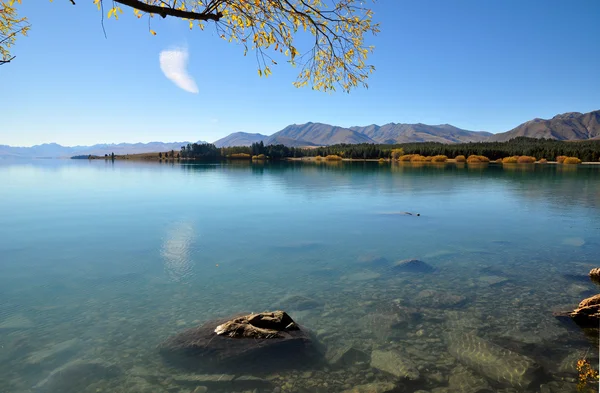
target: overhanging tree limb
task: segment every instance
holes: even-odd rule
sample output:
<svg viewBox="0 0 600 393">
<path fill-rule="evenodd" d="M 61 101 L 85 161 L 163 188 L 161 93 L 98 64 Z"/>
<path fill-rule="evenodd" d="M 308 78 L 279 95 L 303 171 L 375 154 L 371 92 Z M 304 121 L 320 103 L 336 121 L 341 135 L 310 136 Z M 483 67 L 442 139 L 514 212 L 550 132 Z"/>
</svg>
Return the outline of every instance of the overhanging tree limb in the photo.
<svg viewBox="0 0 600 393">
<path fill-rule="evenodd" d="M 147 13 L 157 14 L 163 17 L 170 16 L 192 20 L 213 21 L 219 21 L 223 15 L 221 12 L 213 13 L 200 13 L 182 10 L 173 8 L 151 5 L 138 0 L 113 0 L 116 2 Z"/>
</svg>

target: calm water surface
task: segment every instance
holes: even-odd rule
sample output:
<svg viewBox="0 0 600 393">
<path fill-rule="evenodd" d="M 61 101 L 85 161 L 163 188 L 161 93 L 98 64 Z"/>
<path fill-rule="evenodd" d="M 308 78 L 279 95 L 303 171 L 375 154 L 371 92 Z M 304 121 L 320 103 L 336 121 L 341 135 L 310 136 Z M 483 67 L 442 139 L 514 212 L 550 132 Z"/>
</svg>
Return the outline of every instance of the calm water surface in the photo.
<svg viewBox="0 0 600 393">
<path fill-rule="evenodd" d="M 367 163 L 179 164 L 59 160 L 0 162 L 0 392 L 159 392 L 191 393 L 208 387 L 208 392 L 413 392 L 474 392 L 495 391 L 576 392 L 575 360 L 585 357 L 597 365 L 598 349 L 582 332 L 553 318 L 553 311 L 569 309 L 598 290 L 585 276 L 590 268 L 600 266 L 600 166 L 571 168 L 559 166 L 420 166 Z M 315 333 L 328 352 L 329 363 L 307 372 L 290 370 L 256 376 L 268 379 L 255 385 L 191 375 L 164 363 L 156 347 L 170 336 L 210 320 L 242 312 L 255 312 L 282 309 Z M 434 268 L 432 272 L 406 272 L 393 268 L 395 261 L 417 258 Z M 530 358 L 541 368 L 538 379 L 527 387 L 517 375 L 531 369 Z M 397 372 L 382 372 L 373 359 L 384 353 Z M 352 347 L 344 359 L 335 361 L 330 354 Z"/>
</svg>

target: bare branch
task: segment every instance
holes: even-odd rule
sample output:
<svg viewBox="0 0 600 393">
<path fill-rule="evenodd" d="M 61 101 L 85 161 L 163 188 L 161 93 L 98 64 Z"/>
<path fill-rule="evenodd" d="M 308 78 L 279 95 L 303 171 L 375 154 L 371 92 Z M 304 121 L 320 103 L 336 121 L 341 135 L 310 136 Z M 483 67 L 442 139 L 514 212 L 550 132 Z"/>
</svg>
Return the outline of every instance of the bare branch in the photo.
<svg viewBox="0 0 600 393">
<path fill-rule="evenodd" d="M 148 4 L 138 0 L 113 0 L 116 2 L 147 13 L 157 14 L 163 17 L 170 16 L 192 20 L 213 21 L 219 21 L 223 15 L 221 12 L 213 13 L 200 13 L 165 7 L 162 7 Z"/>
</svg>

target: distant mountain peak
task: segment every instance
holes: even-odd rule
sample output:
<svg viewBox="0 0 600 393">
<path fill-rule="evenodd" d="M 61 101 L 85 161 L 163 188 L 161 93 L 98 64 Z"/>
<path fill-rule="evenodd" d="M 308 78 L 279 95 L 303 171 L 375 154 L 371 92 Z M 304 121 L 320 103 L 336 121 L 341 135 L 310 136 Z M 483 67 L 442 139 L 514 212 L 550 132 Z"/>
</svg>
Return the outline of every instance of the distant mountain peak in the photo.
<svg viewBox="0 0 600 393">
<path fill-rule="evenodd" d="M 490 137 L 490 141 L 505 141 L 522 136 L 533 138 L 542 138 L 562 140 L 581 140 L 596 139 L 600 138 L 600 109 L 589 113 L 571 112 L 556 115 L 550 119 L 535 118 L 522 124 L 507 132 L 496 134 Z"/>
</svg>

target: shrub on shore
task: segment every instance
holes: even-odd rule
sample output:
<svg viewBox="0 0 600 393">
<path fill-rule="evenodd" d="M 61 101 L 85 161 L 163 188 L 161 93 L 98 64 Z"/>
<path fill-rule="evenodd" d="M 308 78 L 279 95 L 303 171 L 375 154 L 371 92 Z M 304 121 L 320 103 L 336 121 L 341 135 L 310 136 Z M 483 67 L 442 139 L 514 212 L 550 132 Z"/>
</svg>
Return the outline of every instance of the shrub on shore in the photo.
<svg viewBox="0 0 600 393">
<path fill-rule="evenodd" d="M 343 158 L 337 155 L 327 155 L 324 159 L 328 161 L 341 161 L 342 159 Z"/>
<path fill-rule="evenodd" d="M 436 155 L 432 157 L 431 161 L 434 162 L 439 163 L 443 163 L 447 162 L 448 158 L 446 155 Z"/>
<path fill-rule="evenodd" d="M 251 159 L 252 157 L 250 154 L 246 153 L 233 153 L 228 156 L 228 158 L 237 159 Z"/>
<path fill-rule="evenodd" d="M 407 162 L 411 161 L 412 157 L 416 155 L 414 154 L 408 154 L 406 155 L 402 155 L 397 159 L 400 161 Z"/>
<path fill-rule="evenodd" d="M 252 156 L 252 159 L 255 160 L 265 160 L 266 158 L 267 157 L 263 154 L 258 154 L 260 155 L 256 155 Z"/>
<path fill-rule="evenodd" d="M 323 158 L 322 156 L 318 155 L 316 157 L 315 155 L 315 160 L 318 161 L 322 160 Z"/>
<path fill-rule="evenodd" d="M 489 163 L 490 161 L 488 157 L 480 155 L 471 155 L 467 158 L 467 162 L 470 163 Z"/>
<path fill-rule="evenodd" d="M 466 159 L 464 155 L 459 155 L 455 157 L 455 161 L 458 162 L 466 162 Z"/>
<path fill-rule="evenodd" d="M 538 163 L 542 164 L 546 164 L 548 162 L 547 159 L 543 158 L 539 160 Z"/>
<path fill-rule="evenodd" d="M 404 154 L 404 150 L 402 148 L 398 148 L 396 149 L 392 149 L 391 154 L 391 158 L 394 160 L 399 160 L 401 156 L 405 155 Z"/>
<path fill-rule="evenodd" d="M 568 156 L 557 156 L 556 158 L 556 162 L 560 164 L 562 164 L 564 162 L 567 157 Z"/>
<path fill-rule="evenodd" d="M 410 162 L 424 162 L 426 161 L 426 157 L 418 154 L 415 154 L 411 156 Z"/>
<path fill-rule="evenodd" d="M 520 156 L 518 159 L 518 163 L 535 163 L 536 159 L 535 157 L 529 156 Z"/>
<path fill-rule="evenodd" d="M 566 157 L 563 162 L 563 164 L 581 164 L 582 161 L 579 158 L 575 157 Z"/>
<path fill-rule="evenodd" d="M 433 157 L 431 156 L 425 156 L 424 159 L 425 162 L 432 162 Z"/>
<path fill-rule="evenodd" d="M 384 163 L 387 161 L 383 158 L 379 158 L 378 162 L 380 163 Z"/>
<path fill-rule="evenodd" d="M 519 156 L 512 156 L 510 157 L 506 157 L 502 159 L 502 163 L 504 164 L 508 164 L 517 163 L 519 158 Z"/>
<path fill-rule="evenodd" d="M 493 162 L 498 164 L 502 164 L 503 163 L 503 159 L 499 158 L 493 161 Z"/>
</svg>

